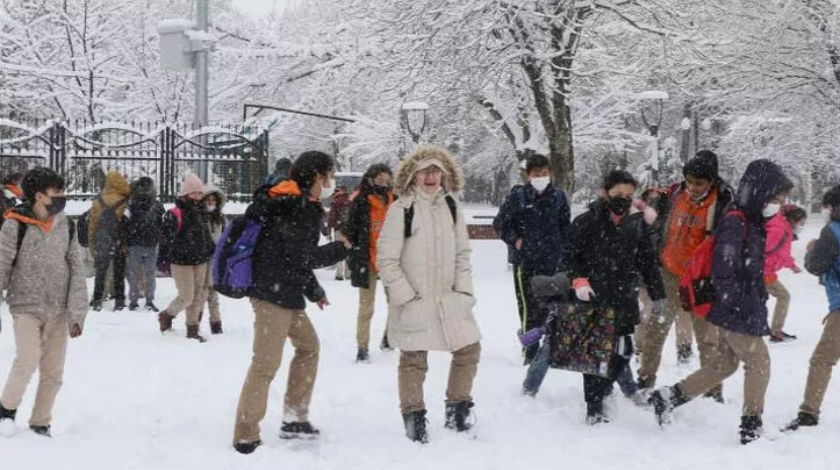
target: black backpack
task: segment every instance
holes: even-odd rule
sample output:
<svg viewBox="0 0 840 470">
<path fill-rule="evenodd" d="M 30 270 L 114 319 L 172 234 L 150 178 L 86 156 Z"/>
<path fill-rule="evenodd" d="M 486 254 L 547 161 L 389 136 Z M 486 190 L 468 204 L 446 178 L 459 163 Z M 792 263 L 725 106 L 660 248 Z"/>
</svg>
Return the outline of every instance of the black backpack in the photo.
<svg viewBox="0 0 840 470">
<path fill-rule="evenodd" d="M 104 200 L 100 195 L 97 199 L 102 207 L 99 218 L 93 241 L 95 247 L 109 247 L 116 244 L 121 234 L 121 229 L 120 222 L 117 215 L 117 210 L 126 203 L 126 199 L 121 200 L 111 206 L 107 206 Z"/>
<path fill-rule="evenodd" d="M 142 211 L 138 211 L 132 210 L 128 223 L 128 232 L 129 240 L 152 238 L 160 242 L 164 211 L 157 201 L 151 201 L 147 208 Z M 134 204 L 130 204 L 129 209 L 136 206 Z"/>
</svg>

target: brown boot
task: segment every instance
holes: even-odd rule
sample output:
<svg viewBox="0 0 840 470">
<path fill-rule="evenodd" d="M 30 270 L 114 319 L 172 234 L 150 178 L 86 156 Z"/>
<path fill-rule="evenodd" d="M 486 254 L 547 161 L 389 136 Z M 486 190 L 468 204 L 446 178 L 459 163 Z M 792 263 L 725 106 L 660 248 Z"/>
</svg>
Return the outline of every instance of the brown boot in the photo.
<svg viewBox="0 0 840 470">
<path fill-rule="evenodd" d="M 162 333 L 168 331 L 172 329 L 172 324 L 174 317 L 169 314 L 167 310 L 163 310 L 165 311 L 158 313 L 158 318 L 160 326 L 160 330 Z"/>
<path fill-rule="evenodd" d="M 196 339 L 203 343 L 207 340 L 199 334 L 199 325 L 197 324 L 195 325 L 187 325 L 187 332 L 186 337 L 189 339 Z"/>
<path fill-rule="evenodd" d="M 210 324 L 211 334 L 215 335 L 222 334 L 223 332 L 222 326 L 222 322 L 220 321 L 216 321 L 218 322 L 210 322 Z"/>
</svg>

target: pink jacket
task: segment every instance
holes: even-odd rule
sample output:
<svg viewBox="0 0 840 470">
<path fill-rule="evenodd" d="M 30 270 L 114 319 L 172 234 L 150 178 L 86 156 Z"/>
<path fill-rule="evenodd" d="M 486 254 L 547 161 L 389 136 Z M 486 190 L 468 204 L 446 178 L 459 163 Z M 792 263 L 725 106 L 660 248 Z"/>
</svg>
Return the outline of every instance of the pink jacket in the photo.
<svg viewBox="0 0 840 470">
<path fill-rule="evenodd" d="M 766 223 L 767 239 L 765 252 L 766 256 L 764 271 L 765 277 L 774 275 L 784 268 L 788 268 L 792 270 L 797 270 L 795 261 L 791 254 L 792 244 L 794 240 L 794 233 L 791 226 L 782 214 L 780 212 Z"/>
</svg>

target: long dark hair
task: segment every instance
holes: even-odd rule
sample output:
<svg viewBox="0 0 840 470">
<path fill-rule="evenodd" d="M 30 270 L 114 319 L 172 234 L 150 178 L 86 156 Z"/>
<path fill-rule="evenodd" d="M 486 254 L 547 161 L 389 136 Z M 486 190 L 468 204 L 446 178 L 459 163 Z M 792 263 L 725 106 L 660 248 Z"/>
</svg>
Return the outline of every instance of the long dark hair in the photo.
<svg viewBox="0 0 840 470">
<path fill-rule="evenodd" d="M 296 182 L 302 192 L 309 192 L 315 182 L 318 175 L 326 175 L 335 168 L 334 159 L 325 153 L 318 151 L 306 151 L 299 156 L 295 161 L 290 171 L 289 178 Z"/>
<path fill-rule="evenodd" d="M 359 192 L 362 194 L 371 194 L 374 192 L 373 181 L 379 174 L 386 173 L 393 177 L 393 173 L 390 167 L 385 164 L 379 163 L 371 166 L 367 169 L 362 178 L 359 188 Z"/>
<path fill-rule="evenodd" d="M 208 197 L 213 196 L 216 198 L 216 207 L 213 212 L 207 213 L 208 220 L 214 225 L 224 227 L 225 225 L 225 220 L 223 214 L 222 215 L 223 198 L 222 194 L 218 191 L 215 191 L 204 195 L 202 199 L 202 203 L 206 206 L 206 201 Z"/>
</svg>

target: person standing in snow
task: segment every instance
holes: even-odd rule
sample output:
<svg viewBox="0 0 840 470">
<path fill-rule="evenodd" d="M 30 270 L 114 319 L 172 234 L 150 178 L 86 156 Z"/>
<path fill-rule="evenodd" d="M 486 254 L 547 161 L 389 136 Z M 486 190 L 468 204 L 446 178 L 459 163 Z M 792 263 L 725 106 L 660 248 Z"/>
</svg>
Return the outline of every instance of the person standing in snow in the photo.
<svg viewBox="0 0 840 470">
<path fill-rule="evenodd" d="M 127 277 L 129 285 L 129 311 L 135 311 L 139 309 L 140 288 L 140 275 L 141 269 L 145 279 L 145 308 L 150 311 L 159 312 L 154 303 L 156 288 L 156 266 L 161 232 L 165 210 L 157 197 L 154 182 L 150 177 L 142 177 L 132 183 L 131 188 L 131 193 L 126 214 L 128 218 L 128 243 L 129 249 Z"/>
<path fill-rule="evenodd" d="M 742 445 L 754 441 L 761 436 L 765 396 L 770 376 L 770 356 L 763 336 L 770 335 L 766 303 L 768 296 L 764 281 L 764 270 L 766 239 L 766 223 L 779 212 L 793 185 L 779 166 L 768 160 L 756 160 L 749 164 L 740 182 L 734 203 L 721 220 L 715 232 L 711 271 L 711 281 L 714 288 L 715 300 L 707 317 L 708 327 L 703 341 L 715 346 L 714 353 L 698 370 L 677 384 L 657 390 L 651 394 L 650 401 L 661 425 L 668 421 L 671 410 L 712 389 L 737 371 L 740 363 L 744 362 L 745 380 L 740 434 Z"/>
<path fill-rule="evenodd" d="M 319 200 L 329 198 L 334 188 L 335 165 L 332 157 L 317 151 L 308 151 L 299 156 L 292 167 L 288 179 L 273 186 L 267 185 L 257 190 L 253 202 L 246 211 L 246 218 L 260 223 L 262 227 L 253 255 L 252 287 L 249 297 L 255 314 L 253 356 L 239 399 L 234 434 L 234 449 L 240 453 L 249 454 L 262 444 L 259 425 L 266 413 L 269 388 L 281 363 L 285 342 L 289 339 L 296 351 L 290 365 L 285 401 L 281 439 L 316 438 L 320 433 L 309 421 L 309 407 L 318 370 L 319 342 L 317 334 L 305 311 L 306 299 L 323 309 L 331 303 L 312 270 L 332 265 L 346 257 L 349 243 L 336 241 L 319 247 L 321 221 L 325 212 Z"/>
<path fill-rule="evenodd" d="M 822 230 L 818 239 L 810 243 L 805 260 L 805 268 L 812 274 L 819 277 L 821 282 L 825 287 L 830 313 L 823 319 L 824 331 L 811 357 L 809 371 L 803 400 L 797 417 L 785 427 L 785 431 L 795 431 L 802 427 L 812 427 L 818 425 L 822 404 L 830 382 L 833 367 L 840 361 L 840 185 L 835 185 L 823 197 L 822 204 L 828 215 L 828 223 Z"/>
<path fill-rule="evenodd" d="M 222 190 L 212 183 L 208 183 L 205 187 L 204 195 L 202 201 L 203 207 L 207 214 L 209 229 L 215 246 L 226 227 L 226 221 L 223 213 L 223 209 L 226 202 L 226 195 Z M 216 292 L 213 286 L 213 273 L 214 267 L 211 260 L 211 265 L 207 268 L 206 283 L 205 288 L 208 308 L 211 334 L 216 335 L 223 333 L 221 314 L 218 292 Z"/>
<path fill-rule="evenodd" d="M 112 170 L 106 176 L 104 189 L 94 201 L 89 213 L 88 238 L 95 268 L 94 290 L 91 306 L 94 311 L 101 310 L 104 299 L 107 275 L 111 266 L 113 276 L 113 296 L 115 300 L 114 311 L 122 311 L 125 307 L 125 275 L 128 250 L 126 208 L 131 191 L 129 183 L 125 176 Z"/>
<path fill-rule="evenodd" d="M 719 178 L 717 155 L 707 150 L 702 150 L 686 164 L 683 171 L 685 180 L 681 183 L 670 187 L 664 196 L 669 200 L 669 212 L 659 215 L 663 220 L 662 246 L 659 254 L 666 291 L 667 305 L 663 317 L 653 319 L 645 324 L 641 366 L 638 372 L 640 389 L 651 389 L 655 386 L 664 343 L 672 325 L 676 322 L 678 361 L 685 364 L 691 357 L 691 324 L 697 341 L 701 366 L 708 362 L 714 353 L 714 346 L 703 341 L 707 327 L 706 320 L 683 310 L 679 291 L 680 278 L 684 275 L 687 263 L 696 249 L 714 231 L 734 196 L 731 187 Z M 722 386 L 709 391 L 708 396 L 720 402 L 724 401 Z"/>
<path fill-rule="evenodd" d="M 371 323 L 375 308 L 376 288 L 379 277 L 377 266 L 377 257 L 378 241 L 388 210 L 395 199 L 391 186 L 392 172 L 386 164 L 374 164 L 364 173 L 358 190 L 352 195 L 344 227 L 344 233 L 353 247 L 348 256 L 352 286 L 359 288 L 359 302 L 357 326 L 357 363 L 366 363 L 370 361 L 369 348 Z M 385 331 L 379 347 L 385 351 L 391 348 Z"/>
<path fill-rule="evenodd" d="M 186 310 L 186 318 L 187 338 L 197 340 L 203 343 L 207 340 L 199 334 L 200 324 L 200 315 L 207 296 L 206 277 L 215 249 L 208 223 L 208 217 L 203 204 L 205 185 L 195 174 L 188 173 L 181 185 L 180 196 L 176 201 L 175 207 L 165 213 L 162 233 L 166 248 L 166 257 L 171 260 L 172 275 L 178 292 L 177 297 L 158 316 L 160 329 L 162 333 L 172 329 L 173 320 L 181 311 Z"/>
<path fill-rule="evenodd" d="M 39 383 L 29 424 L 31 430 L 40 435 L 49 437 L 52 418 L 52 410 L 63 379 L 68 336 L 74 338 L 81 336 L 87 311 L 87 294 L 84 267 L 73 224 L 65 214 L 64 179 L 51 170 L 42 167 L 31 170 L 24 176 L 23 187 L 27 203 L 14 209 L 6 215 L 6 222 L 0 231 L 0 293 L 5 292 L 12 317 L 16 347 L 16 355 L 0 399 L 0 429 L 13 424 L 24 394 L 35 371 L 39 371 Z"/>
<path fill-rule="evenodd" d="M 632 175 L 622 170 L 614 170 L 605 177 L 600 198 L 590 205 L 589 211 L 577 217 L 571 225 L 565 258 L 577 297 L 582 302 L 596 302 L 600 306 L 613 308 L 615 312 L 616 351 L 610 361 L 607 378 L 593 375 L 584 375 L 584 393 L 587 406 L 587 423 L 591 425 L 609 421 L 604 412 L 603 400 L 611 393 L 615 379 L 624 372 L 633 353 L 632 335 L 640 317 L 639 302 L 639 278 L 641 277 L 652 301 L 653 316 L 661 316 L 665 307 L 665 292 L 654 249 L 649 236 L 644 214 L 632 203 L 637 184 Z"/>
<path fill-rule="evenodd" d="M 347 213 L 351 205 L 350 194 L 348 194 L 346 186 L 338 186 L 330 201 L 327 227 L 330 232 L 333 240 L 340 240 L 345 237 L 346 228 L 344 227 L 347 217 Z M 344 281 L 347 277 L 347 262 L 343 261 L 338 263 L 335 267 L 336 272 L 335 279 L 339 281 Z"/>
<path fill-rule="evenodd" d="M 806 210 L 792 205 L 784 207 L 779 213 L 766 223 L 767 236 L 766 257 L 764 271 L 765 284 L 769 295 L 777 298 L 770 328 L 770 341 L 774 343 L 789 342 L 795 340 L 797 336 L 786 333 L 783 329 L 790 303 L 790 294 L 778 277 L 778 272 L 784 268 L 790 269 L 795 273 L 800 273 L 801 269 L 797 265 L 791 253 L 793 241 L 797 239 L 797 234 L 803 227 L 807 218 Z"/>
<path fill-rule="evenodd" d="M 520 320 L 520 331 L 524 332 L 542 326 L 546 320 L 546 312 L 531 295 L 531 282 L 534 276 L 541 275 L 551 276 L 563 270 L 563 252 L 567 239 L 567 233 L 570 222 L 570 209 L 565 193 L 551 182 L 550 162 L 544 155 L 536 154 L 528 157 L 525 168 L 528 181 L 525 185 L 514 185 L 494 221 L 494 227 L 499 236 L 509 247 L 514 267 L 514 283 Z M 524 365 L 529 365 L 537 354 L 539 343 L 523 349 Z"/>
<path fill-rule="evenodd" d="M 445 407 L 446 428 L 462 432 L 471 428 L 472 389 L 481 353 L 479 329 L 473 314 L 474 298 L 470 243 L 465 220 L 454 195 L 463 188 L 463 176 L 453 158 L 443 148 L 425 145 L 417 148 L 403 160 L 396 177 L 395 192 L 399 197 L 389 209 L 379 240 L 378 251 L 378 264 L 381 280 L 388 294 L 389 306 L 388 337 L 391 345 L 400 350 L 398 375 L 400 405 L 407 436 L 410 440 L 424 443 L 428 441 L 423 385 L 428 368 L 427 357 L 429 351 L 444 351 L 452 353 Z"/>
</svg>

